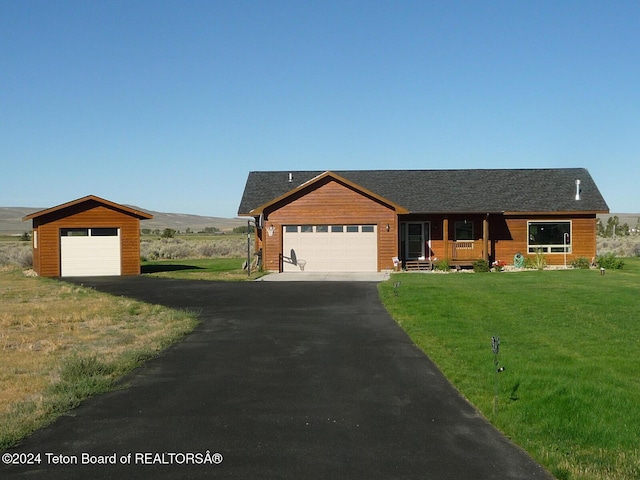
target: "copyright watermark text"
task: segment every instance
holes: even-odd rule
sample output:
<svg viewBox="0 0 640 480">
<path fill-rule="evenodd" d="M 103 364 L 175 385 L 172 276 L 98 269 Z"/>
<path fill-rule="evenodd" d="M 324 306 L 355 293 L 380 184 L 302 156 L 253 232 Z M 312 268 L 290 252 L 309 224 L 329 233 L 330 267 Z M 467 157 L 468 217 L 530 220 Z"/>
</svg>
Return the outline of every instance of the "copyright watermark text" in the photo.
<svg viewBox="0 0 640 480">
<path fill-rule="evenodd" d="M 77 455 L 72 455 L 51 452 L 37 453 L 32 452 L 14 453 L 9 452 L 2 454 L 2 463 L 9 465 L 136 465 L 217 465 L 223 463 L 223 455 L 217 452 L 213 453 L 208 449 L 204 452 L 130 452 L 123 454 L 114 453 L 105 455 L 96 455 L 84 452 Z"/>
</svg>

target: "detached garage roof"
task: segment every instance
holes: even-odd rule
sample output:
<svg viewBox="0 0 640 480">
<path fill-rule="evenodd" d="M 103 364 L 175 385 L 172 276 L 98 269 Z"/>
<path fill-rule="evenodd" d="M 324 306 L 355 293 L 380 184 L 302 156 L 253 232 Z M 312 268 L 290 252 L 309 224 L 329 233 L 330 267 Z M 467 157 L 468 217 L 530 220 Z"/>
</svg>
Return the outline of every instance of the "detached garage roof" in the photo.
<svg viewBox="0 0 640 480">
<path fill-rule="evenodd" d="M 29 220 L 60 212 L 66 209 L 73 209 L 88 203 L 96 205 L 100 204 L 129 215 L 142 219 L 152 219 L 154 215 L 101 198 L 93 195 L 89 195 L 84 197 L 50 208 L 44 210 L 38 211 L 23 217 L 23 221 Z"/>
<path fill-rule="evenodd" d="M 366 170 L 344 171 L 274 171 L 250 172 L 238 212 L 239 215 L 254 215 L 277 199 L 282 199 L 321 178 L 332 175 L 336 180 L 359 186 L 362 190 L 384 199 L 410 213 L 448 213 L 547 212 L 584 212 L 607 213 L 609 208 L 588 171 L 583 168 L 560 168 L 556 169 L 476 169 L 454 170 Z M 580 199 L 576 201 L 576 180 L 580 180 Z"/>
</svg>

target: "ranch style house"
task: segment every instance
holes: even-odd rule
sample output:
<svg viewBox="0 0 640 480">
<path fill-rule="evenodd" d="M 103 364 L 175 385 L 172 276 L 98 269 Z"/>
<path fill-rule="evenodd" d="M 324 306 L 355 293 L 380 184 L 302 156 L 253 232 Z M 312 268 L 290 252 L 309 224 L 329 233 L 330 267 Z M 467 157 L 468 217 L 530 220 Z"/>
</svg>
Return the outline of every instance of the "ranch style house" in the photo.
<svg viewBox="0 0 640 480">
<path fill-rule="evenodd" d="M 582 168 L 555 168 L 548 169 L 388 170 L 328 171 L 254 171 L 249 173 L 237 215 L 252 218 L 256 226 L 255 249 L 264 269 L 268 271 L 360 272 L 399 269 L 431 269 L 434 262 L 446 260 L 451 266 L 471 266 L 477 259 L 509 263 L 542 253 L 549 265 L 559 265 L 581 257 L 592 260 L 596 253 L 596 215 L 610 210 L 588 171 Z"/>
</svg>

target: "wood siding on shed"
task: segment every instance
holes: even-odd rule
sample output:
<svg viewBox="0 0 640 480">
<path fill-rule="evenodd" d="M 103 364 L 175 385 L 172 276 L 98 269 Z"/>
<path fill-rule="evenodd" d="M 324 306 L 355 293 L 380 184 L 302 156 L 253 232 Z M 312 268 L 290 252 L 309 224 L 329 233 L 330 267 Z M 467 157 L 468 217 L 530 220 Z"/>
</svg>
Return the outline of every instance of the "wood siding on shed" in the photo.
<svg viewBox="0 0 640 480">
<path fill-rule="evenodd" d="M 60 276 L 60 228 L 119 228 L 121 243 L 121 275 L 140 275 L 140 220 L 136 217 L 122 212 L 96 202 L 87 202 L 68 209 L 64 209 L 41 217 L 34 218 L 34 231 L 37 231 L 37 248 L 34 248 L 34 269 L 40 276 L 53 277 Z"/>
<path fill-rule="evenodd" d="M 283 242 L 282 231 L 284 225 L 347 225 L 366 224 L 377 225 L 378 239 L 378 270 L 393 269 L 392 258 L 398 255 L 396 213 L 391 207 L 344 184 L 329 178 L 311 185 L 308 189 L 304 189 L 265 210 L 265 229 L 274 226 L 274 234 L 270 237 L 263 231 L 261 240 L 257 246 L 263 248 L 263 261 L 264 269 L 270 271 L 278 271 Z M 389 227 L 388 233 L 386 227 L 388 223 Z"/>
</svg>

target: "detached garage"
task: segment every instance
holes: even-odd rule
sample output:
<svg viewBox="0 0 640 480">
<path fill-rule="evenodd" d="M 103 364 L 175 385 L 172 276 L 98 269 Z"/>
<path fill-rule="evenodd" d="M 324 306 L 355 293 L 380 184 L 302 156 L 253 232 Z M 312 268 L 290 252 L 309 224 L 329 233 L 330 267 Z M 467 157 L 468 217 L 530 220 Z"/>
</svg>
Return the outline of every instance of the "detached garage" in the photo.
<svg viewBox="0 0 640 480">
<path fill-rule="evenodd" d="M 33 268 L 39 276 L 53 277 L 125 275 L 140 275 L 140 220 L 154 218 L 150 214 L 91 195 L 25 216 L 24 221 L 33 220 Z"/>
</svg>

